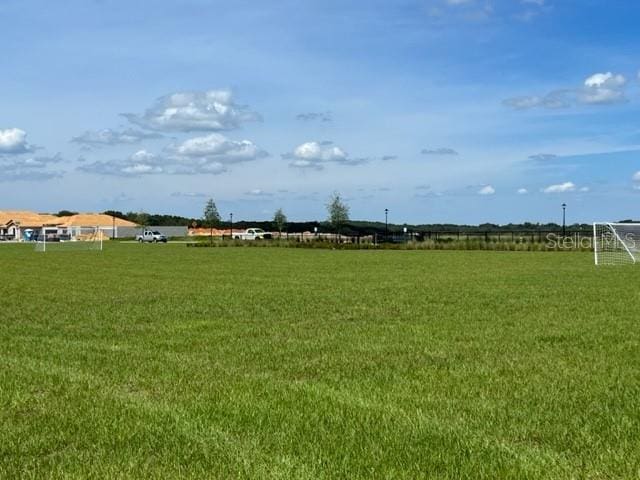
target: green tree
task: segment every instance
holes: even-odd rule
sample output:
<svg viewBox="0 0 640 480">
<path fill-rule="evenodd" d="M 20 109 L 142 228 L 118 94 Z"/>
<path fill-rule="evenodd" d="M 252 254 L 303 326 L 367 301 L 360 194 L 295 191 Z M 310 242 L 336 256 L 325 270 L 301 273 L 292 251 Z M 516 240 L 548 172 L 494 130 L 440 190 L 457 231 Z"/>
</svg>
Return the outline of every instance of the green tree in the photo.
<svg viewBox="0 0 640 480">
<path fill-rule="evenodd" d="M 150 215 L 143 211 L 138 212 L 127 212 L 126 217 L 131 221 L 135 223 L 140 226 L 149 226 L 150 222 Z"/>
<path fill-rule="evenodd" d="M 274 214 L 273 221 L 274 224 L 281 236 L 282 231 L 286 225 L 287 221 L 287 218 L 282 209 L 283 208 L 278 208 Z"/>
<path fill-rule="evenodd" d="M 207 202 L 204 209 L 203 215 L 203 219 L 206 224 L 212 227 L 216 225 L 220 222 L 221 218 L 214 200 L 211 197 Z"/>
<path fill-rule="evenodd" d="M 203 216 L 204 223 L 210 227 L 210 240 L 213 241 L 213 230 L 214 226 L 218 225 L 221 219 L 216 205 L 213 199 L 211 197 L 207 202 L 204 209 Z"/>
<path fill-rule="evenodd" d="M 122 219 L 129 220 L 129 219 L 126 214 L 120 211 L 111 210 L 107 210 L 103 212 L 101 212 L 105 215 L 106 215 Z"/>
<path fill-rule="evenodd" d="M 334 192 L 326 205 L 328 213 L 328 221 L 332 226 L 336 233 L 340 233 L 341 228 L 349 221 L 349 208 L 343 200 L 339 193 Z"/>
<path fill-rule="evenodd" d="M 78 214 L 78 212 L 71 211 L 67 210 L 60 210 L 56 215 L 59 217 L 63 217 L 72 216 Z"/>
</svg>

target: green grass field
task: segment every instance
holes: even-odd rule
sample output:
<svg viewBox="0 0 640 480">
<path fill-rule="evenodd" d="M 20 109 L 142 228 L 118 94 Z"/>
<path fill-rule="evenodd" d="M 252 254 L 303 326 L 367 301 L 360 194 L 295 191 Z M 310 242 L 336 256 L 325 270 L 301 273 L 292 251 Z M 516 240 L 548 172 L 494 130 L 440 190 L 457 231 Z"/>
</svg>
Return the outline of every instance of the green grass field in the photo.
<svg viewBox="0 0 640 480">
<path fill-rule="evenodd" d="M 0 323 L 0 478 L 515 478 L 640 478 L 640 267 L 595 268 L 589 253 L 409 251 L 344 251 L 261 248 L 187 248 L 183 245 L 106 245 L 104 252 L 34 252 L 30 246 L 0 245 L 2 319 Z"/>
</svg>

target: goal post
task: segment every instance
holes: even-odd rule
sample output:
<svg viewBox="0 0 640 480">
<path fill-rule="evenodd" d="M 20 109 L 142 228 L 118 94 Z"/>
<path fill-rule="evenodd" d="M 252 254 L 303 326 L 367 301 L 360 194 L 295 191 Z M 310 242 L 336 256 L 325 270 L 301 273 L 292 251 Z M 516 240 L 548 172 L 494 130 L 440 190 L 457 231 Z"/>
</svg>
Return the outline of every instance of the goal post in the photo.
<svg viewBox="0 0 640 480">
<path fill-rule="evenodd" d="M 611 223 L 603 222 L 593 224 L 593 240 L 594 260 L 596 265 L 613 265 L 634 264 L 640 262 L 640 223 Z"/>
<path fill-rule="evenodd" d="M 103 230 L 99 227 L 75 227 L 64 234 L 59 234 L 57 230 L 53 229 L 48 229 L 43 227 L 36 238 L 35 251 L 39 252 L 60 251 L 102 251 L 105 234 Z"/>
</svg>

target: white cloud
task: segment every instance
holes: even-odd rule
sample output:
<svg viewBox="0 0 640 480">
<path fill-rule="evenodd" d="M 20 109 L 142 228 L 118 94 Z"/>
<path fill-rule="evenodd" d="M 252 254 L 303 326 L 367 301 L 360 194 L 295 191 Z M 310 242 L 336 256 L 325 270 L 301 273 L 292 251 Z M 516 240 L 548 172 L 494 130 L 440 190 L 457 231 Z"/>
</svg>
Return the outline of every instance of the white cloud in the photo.
<svg viewBox="0 0 640 480">
<path fill-rule="evenodd" d="M 489 185 L 484 185 L 477 193 L 480 195 L 492 195 L 496 193 L 496 191 L 493 186 Z"/>
<path fill-rule="evenodd" d="M 321 170 L 323 167 L 319 163 L 308 160 L 299 159 L 295 159 L 291 161 L 289 165 L 292 167 L 304 169 L 312 169 Z"/>
<path fill-rule="evenodd" d="M 6 129 L 0 129 L 0 153 L 9 154 L 18 154 L 30 152 L 34 150 L 34 147 L 28 144 L 26 140 L 26 132 L 18 128 L 10 128 Z"/>
<path fill-rule="evenodd" d="M 166 150 L 180 159 L 182 163 L 197 162 L 201 162 L 205 163 L 212 162 L 217 162 L 223 164 L 228 164 L 255 160 L 267 156 L 267 152 L 259 148 L 253 143 L 247 140 L 237 141 L 231 140 L 220 134 L 213 133 L 206 136 L 191 138 L 177 145 L 170 145 Z"/>
<path fill-rule="evenodd" d="M 587 78 L 584 83 L 586 87 L 593 88 L 597 88 L 606 87 L 615 88 L 623 86 L 626 84 L 626 80 L 624 76 L 620 75 L 615 75 L 610 72 L 605 73 L 597 73 Z"/>
<path fill-rule="evenodd" d="M 71 139 L 71 142 L 91 146 L 108 146 L 124 144 L 135 144 L 147 139 L 153 139 L 162 138 L 162 135 L 155 133 L 145 132 L 133 129 L 126 129 L 122 131 L 118 131 L 110 129 L 105 129 L 97 131 L 86 131 L 82 134 Z"/>
<path fill-rule="evenodd" d="M 58 170 L 49 170 L 50 165 L 59 163 L 63 160 L 58 153 L 57 155 L 48 157 L 44 156 L 40 157 L 27 158 L 5 157 L 0 157 L 0 169 L 3 173 L 0 177 L 0 181 L 27 180 L 37 181 L 60 177 L 64 174 Z"/>
<path fill-rule="evenodd" d="M 632 176 L 632 180 L 635 182 L 640 182 L 640 171 L 638 171 Z"/>
<path fill-rule="evenodd" d="M 579 192 L 585 193 L 590 191 L 590 188 L 588 186 L 584 186 L 579 189 Z"/>
<path fill-rule="evenodd" d="M 139 150 L 124 160 L 118 161 L 99 161 L 83 165 L 77 168 L 79 171 L 101 175 L 128 176 L 132 177 L 153 174 L 167 173 L 164 158 L 158 156 L 145 150 Z"/>
<path fill-rule="evenodd" d="M 517 191 L 517 192 L 519 195 L 523 195 L 528 194 L 528 190 L 525 188 L 519 188 Z"/>
<path fill-rule="evenodd" d="M 260 114 L 249 110 L 246 106 L 235 104 L 231 90 L 208 90 L 210 91 L 180 92 L 164 96 L 158 99 L 153 106 L 140 115 L 128 113 L 123 115 L 131 122 L 144 128 L 152 130 L 184 132 L 197 131 L 219 131 L 236 129 L 245 122 L 261 120 Z"/>
<path fill-rule="evenodd" d="M 543 189 L 543 193 L 561 193 L 572 192 L 576 190 L 576 185 L 572 182 L 563 182 L 565 183 L 551 185 Z"/>
<path fill-rule="evenodd" d="M 619 74 L 615 75 L 610 72 L 605 73 L 597 73 L 587 78 L 584 83 L 584 88 L 579 96 L 581 102 L 587 104 L 607 104 L 618 103 L 626 101 L 624 88 L 627 83 L 625 77 Z"/>
<path fill-rule="evenodd" d="M 347 158 L 347 154 L 340 147 L 332 145 L 322 145 L 317 142 L 307 142 L 300 145 L 294 150 L 294 156 L 301 159 L 325 161 L 341 161 Z"/>
<path fill-rule="evenodd" d="M 334 163 L 345 165 L 357 165 L 367 162 L 366 158 L 352 158 L 343 150 L 339 147 L 328 141 L 322 142 L 311 141 L 302 144 L 295 148 L 292 153 L 284 154 L 283 158 L 291 160 L 290 167 L 305 169 L 314 169 L 319 170 L 323 168 L 325 164 Z"/>
<path fill-rule="evenodd" d="M 595 73 L 584 80 L 583 85 L 577 88 L 555 90 L 541 96 L 534 95 L 530 96 L 522 96 L 509 98 L 503 101 L 503 105 L 519 110 L 535 108 L 546 108 L 551 109 L 564 108 L 579 104 L 592 105 L 607 105 L 626 102 L 625 88 L 627 83 L 626 79 L 623 75 L 608 72 L 604 73 Z"/>
<path fill-rule="evenodd" d="M 267 153 L 248 140 L 238 141 L 231 140 L 220 134 L 215 133 L 205 136 L 188 139 L 181 143 L 167 146 L 161 154 L 155 154 L 143 149 L 136 152 L 125 160 L 103 161 L 82 165 L 79 170 L 90 173 L 105 175 L 130 176 L 138 176 L 152 174 L 177 174 L 181 175 L 200 174 L 219 174 L 227 171 L 227 165 L 254 160 L 264 157 Z"/>
<path fill-rule="evenodd" d="M 136 152 L 130 156 L 130 161 L 137 163 L 146 162 L 144 163 L 154 162 L 156 159 L 156 155 L 147 151 L 143 149 Z"/>
</svg>

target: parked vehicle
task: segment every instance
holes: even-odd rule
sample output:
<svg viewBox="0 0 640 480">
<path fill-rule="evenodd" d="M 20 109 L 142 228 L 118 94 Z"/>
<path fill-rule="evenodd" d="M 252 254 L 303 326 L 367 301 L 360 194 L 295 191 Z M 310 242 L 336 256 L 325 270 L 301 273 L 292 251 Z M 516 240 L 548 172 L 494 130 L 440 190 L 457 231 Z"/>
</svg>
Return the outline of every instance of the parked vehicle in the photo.
<svg viewBox="0 0 640 480">
<path fill-rule="evenodd" d="M 255 240 L 270 239 L 272 238 L 272 234 L 263 230 L 259 228 L 249 228 L 244 231 L 234 232 L 233 234 L 233 238 L 239 240 Z"/>
<path fill-rule="evenodd" d="M 145 230 L 140 234 L 136 235 L 136 240 L 140 243 L 146 242 L 153 243 L 159 243 L 157 242 L 167 243 L 167 237 L 159 232 L 151 230 Z"/>
</svg>

